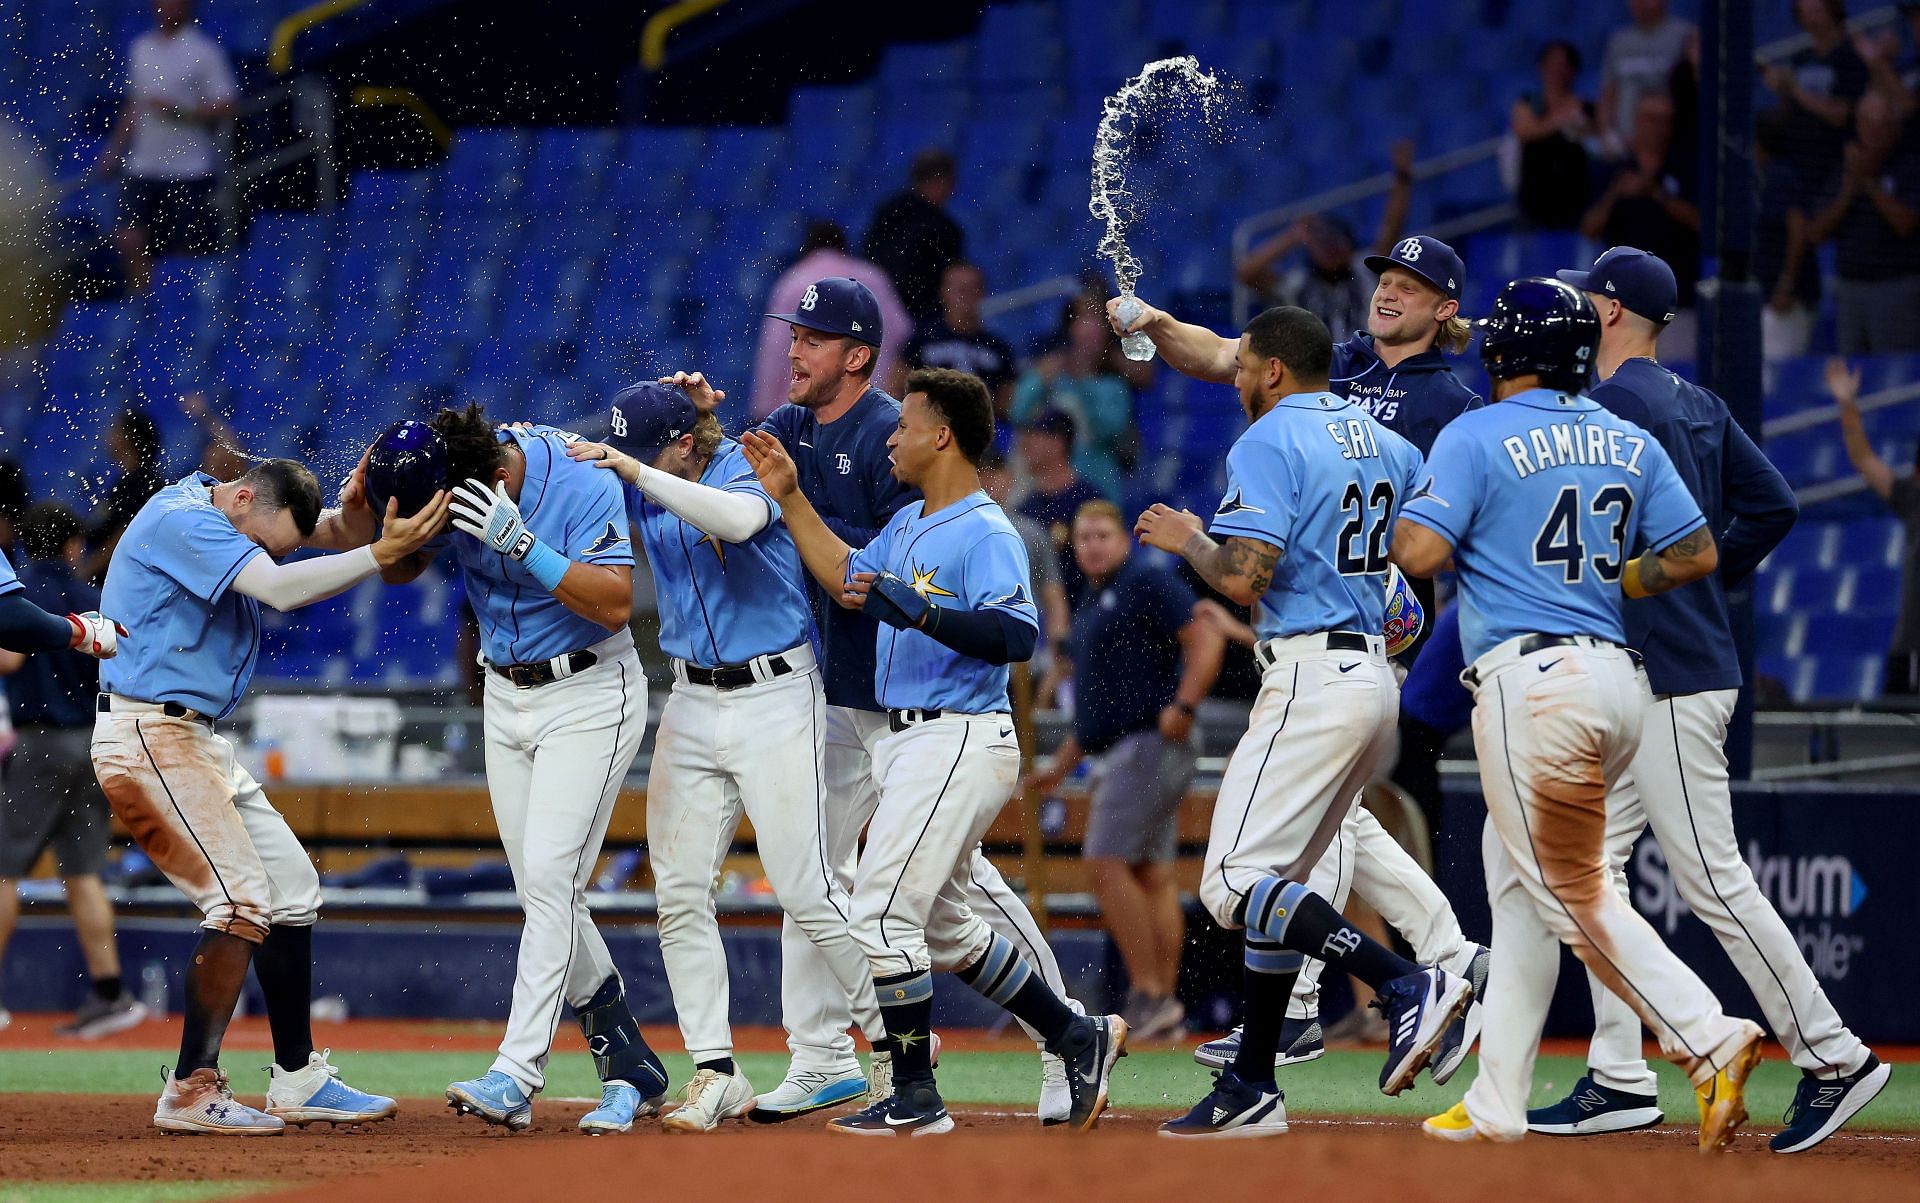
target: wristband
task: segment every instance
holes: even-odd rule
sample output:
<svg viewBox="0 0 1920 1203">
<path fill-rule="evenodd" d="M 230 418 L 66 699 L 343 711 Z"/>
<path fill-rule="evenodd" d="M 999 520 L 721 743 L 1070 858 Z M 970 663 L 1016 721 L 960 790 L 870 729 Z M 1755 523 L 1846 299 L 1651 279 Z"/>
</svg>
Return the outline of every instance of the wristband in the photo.
<svg viewBox="0 0 1920 1203">
<path fill-rule="evenodd" d="M 1189 718 L 1196 717 L 1196 707 L 1192 704 L 1182 700 L 1176 699 L 1170 704 L 1177 710 Z"/>
<path fill-rule="evenodd" d="M 520 562 L 527 571 L 547 592 L 553 592 L 558 588 L 571 564 L 570 560 L 542 542 L 535 540 Z"/>
<path fill-rule="evenodd" d="M 1622 573 L 1621 584 L 1623 593 L 1627 598 L 1640 599 L 1649 596 L 1641 581 L 1641 560 L 1637 557 L 1627 562 Z"/>
</svg>

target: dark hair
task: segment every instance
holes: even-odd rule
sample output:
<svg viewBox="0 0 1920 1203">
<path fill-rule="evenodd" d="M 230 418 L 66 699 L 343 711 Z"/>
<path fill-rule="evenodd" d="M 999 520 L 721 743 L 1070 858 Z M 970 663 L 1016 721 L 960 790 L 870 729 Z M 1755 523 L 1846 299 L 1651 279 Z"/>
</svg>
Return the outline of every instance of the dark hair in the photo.
<svg viewBox="0 0 1920 1203">
<path fill-rule="evenodd" d="M 298 461 L 283 459 L 269 459 L 257 465 L 240 478 L 239 483 L 246 483 L 253 489 L 256 499 L 268 509 L 285 509 L 290 513 L 297 529 L 303 538 L 313 535 L 323 502 L 320 487 L 312 472 Z"/>
<path fill-rule="evenodd" d="M 446 408 L 439 411 L 429 423 L 446 441 L 448 481 L 452 486 L 468 479 L 476 479 L 491 485 L 494 473 L 504 462 L 506 452 L 496 435 L 494 426 L 479 403 L 471 403 L 463 410 Z"/>
<path fill-rule="evenodd" d="M 68 506 L 56 501 L 46 501 L 35 504 L 27 510 L 21 526 L 21 539 L 28 557 L 35 560 L 55 560 L 63 557 L 66 546 L 72 539 L 84 537 L 86 530 L 78 517 Z"/>
<path fill-rule="evenodd" d="M 808 222 L 799 251 L 801 257 L 823 248 L 844 252 L 848 250 L 847 236 L 842 226 L 837 222 L 830 219 L 813 219 Z"/>
<path fill-rule="evenodd" d="M 1570 41 L 1563 39 L 1553 39 L 1543 43 L 1536 56 L 1536 66 L 1544 63 L 1548 55 L 1557 49 L 1565 53 L 1574 72 L 1578 74 L 1583 68 L 1583 61 L 1577 46 Z"/>
<path fill-rule="evenodd" d="M 983 381 L 974 374 L 943 368 L 921 368 L 909 373 L 905 390 L 906 394 L 921 393 L 953 433 L 960 450 L 970 464 L 979 465 L 994 436 L 994 416 L 991 398 Z"/>
<path fill-rule="evenodd" d="M 121 413 L 116 420 L 117 427 L 134 450 L 141 464 L 152 465 L 157 464 L 160 448 L 160 438 L 157 425 L 149 415 L 139 409 L 130 409 Z"/>
<path fill-rule="evenodd" d="M 1332 339 L 1325 322 L 1308 310 L 1294 306 L 1275 306 L 1257 315 L 1243 328 L 1251 349 L 1261 359 L 1277 359 L 1297 378 L 1306 383 L 1323 383 L 1328 379 L 1332 355 Z"/>
<path fill-rule="evenodd" d="M 956 173 L 956 162 L 951 152 L 943 148 L 934 147 L 921 150 L 914 158 L 909 171 L 909 181 L 911 185 L 917 186 L 938 180 L 952 180 Z"/>
</svg>

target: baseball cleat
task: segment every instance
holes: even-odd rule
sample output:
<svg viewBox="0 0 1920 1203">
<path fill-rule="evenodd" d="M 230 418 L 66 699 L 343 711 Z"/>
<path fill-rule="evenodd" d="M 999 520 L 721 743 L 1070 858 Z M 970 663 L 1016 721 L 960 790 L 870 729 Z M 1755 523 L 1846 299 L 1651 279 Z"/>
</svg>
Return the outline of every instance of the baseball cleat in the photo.
<svg viewBox="0 0 1920 1203">
<path fill-rule="evenodd" d="M 1278 1068 L 1310 1062 L 1323 1056 L 1325 1051 L 1322 1028 L 1316 1016 L 1302 1019 L 1287 1018 L 1283 1022 L 1273 1067 Z M 1231 1066 L 1238 1057 L 1243 1028 L 1237 1026 L 1227 1036 L 1201 1044 L 1193 1053 L 1194 1061 L 1210 1068 L 1223 1069 Z"/>
<path fill-rule="evenodd" d="M 1744 1100 L 1744 1086 L 1761 1059 L 1764 1035 L 1760 1028 L 1749 1021 L 1740 1021 L 1746 1030 L 1744 1042 L 1713 1075 L 1694 1087 L 1700 1114 L 1699 1148 L 1704 1153 L 1730 1148 L 1738 1128 L 1749 1117 Z"/>
<path fill-rule="evenodd" d="M 1244 1082 L 1229 1068 L 1214 1074 L 1214 1089 L 1184 1116 L 1160 1125 L 1160 1136 L 1181 1139 L 1245 1139 L 1284 1135 L 1288 1130 L 1283 1094 L 1277 1087 Z"/>
<path fill-rule="evenodd" d="M 480 1079 L 453 1083 L 446 1090 L 449 1106 L 458 1114 L 474 1114 L 488 1123 L 516 1132 L 531 1127 L 531 1099 L 516 1081 L 502 1071 L 491 1070 Z"/>
<path fill-rule="evenodd" d="M 933 1136 L 951 1132 L 955 1126 L 932 1081 L 901 1083 L 899 1090 L 891 1097 L 877 1101 L 862 1111 L 833 1120 L 827 1126 L 828 1132 L 865 1137 Z"/>
<path fill-rule="evenodd" d="M 1773 1152 L 1785 1154 L 1799 1153 L 1812 1148 L 1829 1137 L 1876 1097 L 1885 1086 L 1890 1076 L 1890 1067 L 1869 1052 L 1867 1060 L 1855 1073 L 1836 1079 L 1824 1079 L 1804 1072 L 1784 1119 L 1786 1127 L 1769 1142 Z"/>
<path fill-rule="evenodd" d="M 118 998 L 109 1000 L 91 996 L 78 1010 L 73 1019 L 54 1028 L 54 1035 L 70 1038 L 93 1040 L 131 1029 L 150 1017 L 149 1008 L 135 996 L 123 992 Z"/>
<path fill-rule="evenodd" d="M 153 1123 L 157 1128 L 170 1133 L 258 1136 L 281 1134 L 285 1128 L 285 1121 L 235 1100 L 225 1075 L 214 1068 L 201 1068 L 180 1081 L 163 1069 L 164 1088 L 156 1106 Z"/>
<path fill-rule="evenodd" d="M 725 1120 L 743 1117 L 755 1108 L 756 1100 L 751 1084 L 743 1073 L 726 1074 L 712 1069 L 698 1069 L 683 1090 L 684 1102 L 663 1117 L 662 1126 L 673 1133 L 701 1133 L 714 1131 Z"/>
<path fill-rule="evenodd" d="M 1467 969 L 1466 977 L 1473 989 L 1472 999 L 1463 1015 L 1448 1027 L 1433 1055 L 1430 1073 L 1435 1085 L 1444 1085 L 1454 1076 L 1478 1040 L 1482 1025 L 1481 1000 L 1484 996 L 1490 961 L 1490 949 L 1479 945 Z"/>
<path fill-rule="evenodd" d="M 1076 1023 L 1086 1035 L 1078 1052 L 1062 1052 L 1071 1102 L 1067 1122 L 1077 1131 L 1091 1131 L 1108 1105 L 1108 1086 L 1113 1069 L 1118 1060 L 1126 1055 L 1127 1025 L 1119 1015 L 1080 1018 Z"/>
<path fill-rule="evenodd" d="M 1582 1076 L 1567 1097 L 1547 1107 L 1528 1110 L 1528 1130 L 1533 1133 L 1555 1136 L 1586 1136 L 1633 1131 L 1657 1126 L 1665 1121 L 1657 1096 L 1632 1093 L 1600 1085 L 1589 1076 Z"/>
<path fill-rule="evenodd" d="M 396 1103 L 392 1098 L 369 1094 L 350 1087 L 339 1080 L 339 1070 L 329 1063 L 330 1050 L 310 1052 L 307 1065 L 296 1071 L 285 1071 L 277 1065 L 268 1066 L 270 1078 L 266 1110 L 290 1125 L 301 1126 L 317 1122 L 356 1124 L 391 1119 L 396 1113 Z"/>
<path fill-rule="evenodd" d="M 1041 1057 L 1042 1080 L 1037 1112 L 1042 1126 L 1055 1126 L 1068 1123 L 1072 1112 L 1072 1094 L 1068 1081 L 1068 1072 L 1064 1058 L 1042 1050 Z"/>
<path fill-rule="evenodd" d="M 876 1050 L 871 1053 L 868 1074 L 868 1099 L 871 1104 L 893 1096 L 894 1068 L 890 1052 Z M 931 1067 L 937 1068 L 940 1062 L 941 1040 L 936 1030 L 929 1033 Z"/>
<path fill-rule="evenodd" d="M 1397 1095 L 1411 1085 L 1415 1076 L 1427 1064 L 1451 1024 L 1464 1012 L 1472 999 L 1473 987 L 1467 980 L 1431 966 L 1385 983 L 1374 1002 L 1384 1011 L 1389 1030 L 1389 1054 L 1378 1083 L 1383 1094 Z"/>
<path fill-rule="evenodd" d="M 779 1123 L 824 1109 L 843 1105 L 867 1095 L 870 1082 L 856 1064 L 840 1072 L 828 1072 L 790 1069 L 785 1079 L 771 1092 L 758 1096 L 754 1108 L 746 1114 L 751 1121 L 767 1124 Z"/>
<path fill-rule="evenodd" d="M 1422 1132 L 1430 1138 L 1453 1143 L 1466 1143 L 1490 1139 L 1477 1130 L 1462 1101 L 1455 1104 L 1443 1113 L 1427 1118 L 1422 1124 Z"/>
<path fill-rule="evenodd" d="M 664 1094 L 648 1098 L 643 1097 L 639 1089 L 625 1081 L 616 1079 L 605 1082 L 599 1106 L 582 1116 L 578 1124 L 579 1130 L 590 1135 L 600 1135 L 610 1133 L 624 1133 L 630 1130 L 635 1120 L 658 1114 L 664 1099 Z"/>
</svg>

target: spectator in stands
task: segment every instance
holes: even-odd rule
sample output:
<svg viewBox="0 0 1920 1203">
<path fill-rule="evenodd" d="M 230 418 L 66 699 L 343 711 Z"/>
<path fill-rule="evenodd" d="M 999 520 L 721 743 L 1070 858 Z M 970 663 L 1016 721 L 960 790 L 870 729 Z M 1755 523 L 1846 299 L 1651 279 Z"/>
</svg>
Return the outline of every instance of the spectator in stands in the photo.
<svg viewBox="0 0 1920 1203">
<path fill-rule="evenodd" d="M 90 552 L 86 567 L 87 579 L 97 581 L 103 578 L 110 558 L 120 536 L 145 502 L 168 483 L 159 470 L 161 446 L 157 424 L 143 410 L 131 409 L 123 412 L 108 428 L 105 439 L 106 450 L 119 470 L 90 520 L 88 533 Z"/>
<path fill-rule="evenodd" d="M 1020 378 L 1014 391 L 1011 413 L 1014 422 L 1025 424 L 1050 411 L 1070 415 L 1076 435 L 1073 451 L 1073 468 L 1102 494 L 1115 501 L 1123 496 L 1123 457 L 1130 460 L 1133 443 L 1133 395 L 1129 383 L 1112 368 L 1116 342 L 1107 322 L 1087 306 L 1076 305 L 1067 329 L 1067 340 L 1063 349 L 1039 357 Z"/>
<path fill-rule="evenodd" d="M 1906 2 L 1895 5 L 1904 20 L 1905 41 L 1903 46 L 1900 31 L 1890 27 L 1883 30 L 1879 36 L 1867 36 L 1856 39 L 1854 47 L 1868 67 L 1871 86 L 1881 89 L 1897 101 L 1897 107 L 1903 119 L 1910 118 L 1920 105 L 1920 2 Z"/>
<path fill-rule="evenodd" d="M 1818 181 L 1807 181 L 1796 162 L 1783 154 L 1783 124 L 1778 114 L 1765 114 L 1756 122 L 1755 163 L 1757 180 L 1755 253 L 1752 263 L 1753 277 L 1768 299 L 1761 316 L 1763 356 L 1769 364 L 1805 354 L 1821 292 L 1820 272 L 1808 234 L 1807 209 L 1815 203 Z"/>
<path fill-rule="evenodd" d="M 930 322 L 939 316 L 942 272 L 965 255 L 965 233 L 945 209 L 956 188 L 956 165 L 953 156 L 945 149 L 931 148 L 918 153 L 910 167 L 908 188 L 885 201 L 875 213 L 862 244 L 865 256 L 888 272 L 914 322 Z"/>
<path fill-rule="evenodd" d="M 1046 768 L 1029 777 L 1029 788 L 1051 794 L 1086 755 L 1097 757 L 1083 850 L 1102 915 L 1126 966 L 1131 988 L 1124 1016 L 1137 1040 L 1165 1039 L 1176 1034 L 1186 1012 L 1174 996 L 1185 926 L 1173 873 L 1177 849 L 1179 808 L 1194 774 L 1193 720 L 1220 671 L 1226 641 L 1217 628 L 1197 617 L 1194 592 L 1175 572 L 1132 557 L 1129 525 L 1113 503 L 1100 499 L 1081 505 L 1073 521 L 1073 550 L 1088 590 L 1074 618 L 1070 647 L 1075 724 Z"/>
<path fill-rule="evenodd" d="M 1554 39 L 1541 48 L 1536 59 L 1540 91 L 1516 100 L 1510 112 L 1510 129 L 1518 145 L 1517 202 L 1522 216 L 1533 225 L 1548 229 L 1577 229 L 1591 198 L 1585 185 L 1590 175 L 1588 145 L 1596 139 L 1595 106 L 1574 90 L 1582 66 L 1579 52 L 1571 42 Z"/>
<path fill-rule="evenodd" d="M 1033 660 L 1033 670 L 1041 675 L 1035 689 L 1035 706 L 1050 705 L 1060 676 L 1058 668 L 1064 661 L 1066 641 L 1070 630 L 1070 608 L 1061 572 L 1057 550 L 1048 531 L 1030 517 L 1009 505 L 1018 481 L 1001 450 L 989 446 L 978 466 L 982 488 L 1003 510 L 1026 547 L 1034 595 L 1040 612 L 1043 641 Z"/>
<path fill-rule="evenodd" d="M 1635 246 L 1656 255 L 1672 266 L 1679 285 L 1680 307 L 1690 307 L 1699 270 L 1699 213 L 1693 199 L 1693 167 L 1671 156 L 1675 111 L 1673 103 L 1664 93 L 1646 92 L 1639 96 L 1626 157 L 1618 164 L 1601 194 L 1582 217 L 1581 230 L 1586 237 L 1606 244 Z"/>
<path fill-rule="evenodd" d="M 1844 146 L 1840 177 L 1816 203 L 1807 226 L 1812 243 L 1835 243 L 1837 341 L 1842 355 L 1920 350 L 1920 152 L 1903 138 L 1893 102 L 1878 91 L 1863 98 L 1858 105 L 1855 138 Z"/>
<path fill-rule="evenodd" d="M 1887 696 L 1920 696 L 1920 449 L 1916 450 L 1914 471 L 1899 476 L 1874 450 L 1864 430 L 1858 405 L 1860 374 L 1857 369 L 1850 370 L 1844 361 L 1836 358 L 1828 363 L 1826 381 L 1839 409 L 1844 441 L 1849 459 L 1871 490 L 1887 504 L 1904 528 L 1901 589 L 1898 614 L 1887 657 L 1883 691 Z"/>
<path fill-rule="evenodd" d="M 1367 255 L 1384 254 L 1399 239 L 1411 200 L 1413 143 L 1403 140 L 1391 147 L 1393 181 L 1373 244 L 1365 250 L 1358 249 L 1351 228 L 1339 218 L 1321 214 L 1303 216 L 1279 234 L 1251 250 L 1234 268 L 1241 284 L 1259 291 L 1270 305 L 1299 305 L 1325 321 L 1336 344 L 1355 332 L 1364 330 L 1376 276 L 1365 264 Z M 1306 262 L 1283 273 L 1275 266 L 1297 248 L 1304 248 Z"/>
<path fill-rule="evenodd" d="M 216 187 L 221 161 L 219 124 L 232 115 L 238 91 L 229 61 L 221 48 L 192 22 L 192 0 L 155 0 L 155 29 L 137 38 L 131 49 L 126 101 L 97 168 L 98 174 L 124 173 L 115 239 L 126 261 L 135 291 L 144 292 L 150 281 L 151 257 L 175 253 L 212 254 L 220 247 Z"/>
<path fill-rule="evenodd" d="M 30 656 L 0 650 L 0 673 L 7 673 L 6 695 L 19 741 L 6 762 L 5 785 L 0 791 L 0 961 L 20 915 L 16 881 L 28 875 L 44 851 L 51 847 L 93 989 L 72 1021 L 55 1028 L 57 1034 L 93 1039 L 135 1026 L 147 1017 L 147 1008 L 125 988 L 115 940 L 113 910 L 100 876 L 109 847 L 109 808 L 94 775 L 90 749 L 98 684 L 97 660 L 76 653 L 56 652 Z M 78 573 L 86 550 L 86 530 L 71 510 L 56 502 L 43 502 L 29 509 L 22 528 L 26 557 L 18 573 L 25 599 L 53 614 L 82 613 L 99 608 L 99 591 L 83 582 Z"/>
<path fill-rule="evenodd" d="M 1031 487 L 1017 509 L 1047 532 L 1071 604 L 1078 605 L 1082 575 L 1071 553 L 1072 522 L 1083 503 L 1102 498 L 1099 490 L 1076 472 L 1072 455 L 1076 421 L 1068 413 L 1049 409 L 1027 419 L 1020 428 L 1017 448 L 1026 468 Z"/>
<path fill-rule="evenodd" d="M 795 262 L 780 275 L 766 299 L 765 313 L 793 313 L 810 285 L 829 277 L 849 277 L 861 282 L 872 292 L 879 306 L 889 345 L 879 349 L 873 376 L 876 386 L 895 394 L 906 378 L 898 349 L 914 327 L 886 271 L 875 264 L 849 254 L 847 237 L 841 226 L 830 220 L 811 220 Z M 755 355 L 750 412 L 757 421 L 787 402 L 791 371 L 789 356 L 792 329 L 788 323 L 770 318 L 763 321 Z"/>
<path fill-rule="evenodd" d="M 1598 117 L 1601 138 L 1608 157 L 1625 157 L 1633 140 L 1640 101 L 1645 95 L 1668 93 L 1670 75 L 1683 56 L 1695 31 L 1691 23 L 1670 15 L 1668 0 L 1627 0 L 1631 23 L 1614 31 L 1609 37 L 1601 69 L 1602 81 Z"/>
<path fill-rule="evenodd" d="M 1763 81 L 1779 100 L 1778 110 L 1785 120 L 1785 151 L 1811 179 L 1825 179 L 1839 171 L 1843 139 L 1852 122 L 1854 106 L 1867 90 L 1868 70 L 1846 33 L 1846 0 L 1794 0 L 1794 18 L 1811 40 L 1811 45 L 1764 69 Z"/>
<path fill-rule="evenodd" d="M 981 377 L 994 401 L 997 421 L 1009 422 L 1016 360 L 1008 343 L 984 327 L 980 309 L 986 290 L 984 274 L 976 264 L 958 260 L 945 268 L 940 280 L 940 316 L 921 326 L 906 345 L 903 357 L 908 368 L 949 368 Z"/>
<path fill-rule="evenodd" d="M 180 396 L 179 406 L 183 414 L 199 428 L 206 440 L 199 461 L 199 469 L 221 480 L 233 479 L 245 474 L 252 462 L 238 433 L 211 407 L 205 394 L 197 390 Z"/>
</svg>

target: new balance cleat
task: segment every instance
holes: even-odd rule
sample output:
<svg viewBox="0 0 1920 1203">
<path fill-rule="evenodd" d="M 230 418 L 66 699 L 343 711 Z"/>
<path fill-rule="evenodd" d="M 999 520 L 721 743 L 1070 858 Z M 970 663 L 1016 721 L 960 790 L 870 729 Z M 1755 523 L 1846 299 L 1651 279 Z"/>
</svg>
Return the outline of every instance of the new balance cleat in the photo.
<svg viewBox="0 0 1920 1203">
<path fill-rule="evenodd" d="M 1786 1127 L 1772 1138 L 1769 1146 L 1774 1152 L 1786 1154 L 1803 1152 L 1814 1147 L 1829 1137 L 1870 1102 L 1885 1086 L 1890 1076 L 1890 1068 L 1869 1052 L 1867 1060 L 1856 1073 L 1835 1079 L 1819 1078 L 1810 1073 L 1804 1073 L 1784 1119 Z"/>
<path fill-rule="evenodd" d="M 352 1124 L 372 1122 L 393 1118 L 397 1109 L 394 1099 L 358 1091 L 339 1080 L 339 1070 L 329 1063 L 330 1049 L 310 1053 L 307 1065 L 296 1071 L 286 1071 L 275 1065 L 269 1067 L 270 1077 L 266 1111 L 291 1125 L 304 1126 L 311 1123 Z"/>
<path fill-rule="evenodd" d="M 480 1079 L 453 1083 L 446 1090 L 449 1106 L 458 1114 L 472 1114 L 491 1124 L 516 1132 L 524 1130 L 532 1124 L 531 1099 L 515 1080 L 502 1071 L 491 1070 Z"/>
<path fill-rule="evenodd" d="M 1657 1096 L 1626 1092 L 1601 1085 L 1588 1076 L 1582 1076 L 1568 1096 L 1547 1107 L 1528 1110 L 1527 1120 L 1529 1132 L 1554 1136 L 1587 1136 L 1640 1130 L 1660 1125 L 1665 1120 Z"/>
<path fill-rule="evenodd" d="M 1434 1054 L 1430 1072 L 1435 1085 L 1444 1085 L 1454 1076 L 1478 1040 L 1482 1025 L 1482 1005 L 1490 962 L 1490 950 L 1480 945 L 1469 965 L 1466 976 L 1473 989 L 1473 999 L 1462 1016 L 1449 1026 Z"/>
<path fill-rule="evenodd" d="M 954 1124 L 932 1081 L 899 1083 L 899 1088 L 891 1097 L 875 1102 L 860 1112 L 833 1120 L 826 1126 L 829 1132 L 847 1135 L 873 1137 L 920 1137 L 944 1134 L 953 1131 Z"/>
<path fill-rule="evenodd" d="M 785 1079 L 772 1091 L 758 1097 L 747 1118 L 758 1123 L 775 1124 L 825 1109 L 844 1105 L 866 1096 L 869 1090 L 869 1081 L 856 1064 L 842 1071 L 830 1072 L 790 1069 Z"/>
<path fill-rule="evenodd" d="M 1379 990 L 1375 1003 L 1385 1014 L 1389 1036 L 1388 1056 L 1379 1080 L 1381 1092 L 1395 1096 L 1411 1085 L 1415 1076 L 1429 1061 L 1450 1025 L 1462 1014 L 1472 999 L 1473 989 L 1468 981 L 1436 967 L 1428 967 L 1388 982 Z"/>
<path fill-rule="evenodd" d="M 1422 1130 L 1425 1135 L 1438 1140 L 1455 1143 L 1465 1143 L 1489 1139 L 1477 1130 L 1463 1103 L 1455 1104 L 1443 1113 L 1427 1118 L 1422 1124 Z"/>
<path fill-rule="evenodd" d="M 1184 1116 L 1160 1125 L 1160 1136 L 1181 1139 L 1246 1139 L 1284 1135 L 1288 1130 L 1283 1094 L 1278 1088 L 1244 1082 L 1229 1068 L 1214 1074 L 1214 1089 Z"/>
</svg>

